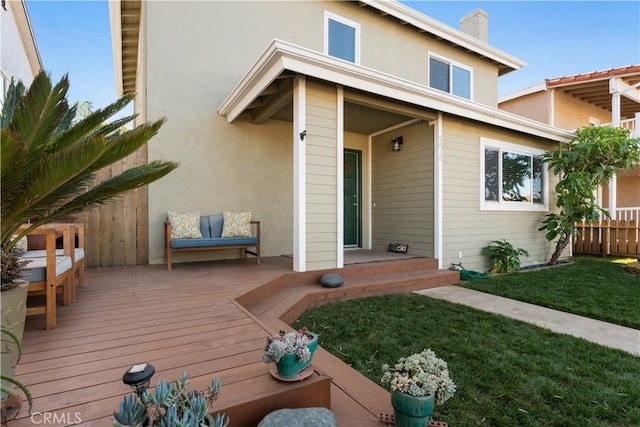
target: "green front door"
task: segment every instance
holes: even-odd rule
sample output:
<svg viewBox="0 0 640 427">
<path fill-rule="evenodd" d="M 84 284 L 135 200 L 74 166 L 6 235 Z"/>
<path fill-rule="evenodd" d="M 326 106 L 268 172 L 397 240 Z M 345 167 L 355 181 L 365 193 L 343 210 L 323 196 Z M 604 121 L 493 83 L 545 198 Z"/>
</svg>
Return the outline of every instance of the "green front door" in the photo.
<svg viewBox="0 0 640 427">
<path fill-rule="evenodd" d="M 349 247 L 361 247 L 361 151 L 344 149 L 344 246 Z"/>
</svg>

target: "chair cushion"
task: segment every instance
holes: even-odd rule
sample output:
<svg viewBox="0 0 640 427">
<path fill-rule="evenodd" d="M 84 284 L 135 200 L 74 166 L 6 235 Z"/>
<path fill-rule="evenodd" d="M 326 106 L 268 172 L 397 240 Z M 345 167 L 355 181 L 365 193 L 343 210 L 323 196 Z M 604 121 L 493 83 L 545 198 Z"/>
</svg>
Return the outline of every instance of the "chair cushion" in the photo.
<svg viewBox="0 0 640 427">
<path fill-rule="evenodd" d="M 75 248 L 74 255 L 74 260 L 77 261 L 82 259 L 85 257 L 85 253 L 84 248 Z"/>
<path fill-rule="evenodd" d="M 251 237 L 251 212 L 223 212 L 223 227 L 221 235 L 222 238 L 239 237 Z"/>
<path fill-rule="evenodd" d="M 200 213 L 180 213 L 173 211 L 168 211 L 168 219 L 171 225 L 171 239 L 188 238 L 201 238 L 203 237 L 200 231 Z"/>
<path fill-rule="evenodd" d="M 172 239 L 171 243 L 171 247 L 175 249 L 185 248 L 217 246 L 240 245 L 254 246 L 258 243 L 257 237 L 239 237 L 237 238 L 230 238 L 186 239 Z"/>
<path fill-rule="evenodd" d="M 24 258 L 38 258 L 45 257 L 47 256 L 47 252 L 46 250 L 42 250 L 38 249 L 40 250 L 29 250 L 23 253 L 21 257 Z M 62 256 L 65 254 L 64 253 L 63 249 L 56 249 L 56 256 Z"/>
<path fill-rule="evenodd" d="M 46 281 L 46 257 L 38 257 L 34 258 L 27 258 L 33 262 L 28 263 L 24 269 L 23 279 L 32 282 L 42 282 Z M 56 278 L 72 268 L 71 258 L 68 256 L 56 256 Z"/>
</svg>

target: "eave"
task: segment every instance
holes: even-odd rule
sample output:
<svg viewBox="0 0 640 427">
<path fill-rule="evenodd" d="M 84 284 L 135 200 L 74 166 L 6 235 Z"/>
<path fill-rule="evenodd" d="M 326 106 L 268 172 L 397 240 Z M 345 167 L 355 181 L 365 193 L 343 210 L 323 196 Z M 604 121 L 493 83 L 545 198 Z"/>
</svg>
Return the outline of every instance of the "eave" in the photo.
<svg viewBox="0 0 640 427">
<path fill-rule="evenodd" d="M 526 66 L 526 62 L 491 46 L 476 38 L 444 24 L 411 8 L 396 1 L 382 0 L 360 0 L 360 3 L 376 10 L 382 15 L 394 17 L 401 25 L 410 26 L 420 33 L 427 33 L 437 39 L 445 42 L 490 61 L 498 66 L 499 75 L 503 75 Z"/>
<path fill-rule="evenodd" d="M 140 30 L 141 1 L 135 0 L 129 0 L 123 1 L 115 0 L 109 2 L 109 8 L 113 55 L 116 86 L 119 95 L 134 93 L 136 89 L 136 80 L 138 64 L 138 54 Z"/>
</svg>

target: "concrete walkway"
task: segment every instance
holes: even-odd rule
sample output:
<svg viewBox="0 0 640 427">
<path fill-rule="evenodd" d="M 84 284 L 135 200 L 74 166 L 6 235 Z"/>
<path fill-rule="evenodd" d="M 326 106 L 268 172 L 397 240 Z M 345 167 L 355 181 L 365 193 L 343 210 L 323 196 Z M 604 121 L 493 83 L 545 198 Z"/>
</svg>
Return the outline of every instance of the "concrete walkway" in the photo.
<svg viewBox="0 0 640 427">
<path fill-rule="evenodd" d="M 640 357 L 640 330 L 621 326 L 535 305 L 456 286 L 445 286 L 415 292 L 431 297 L 476 308 L 485 311 L 495 313 L 537 325 L 555 332 L 567 334 L 609 347 L 623 350 Z"/>
</svg>

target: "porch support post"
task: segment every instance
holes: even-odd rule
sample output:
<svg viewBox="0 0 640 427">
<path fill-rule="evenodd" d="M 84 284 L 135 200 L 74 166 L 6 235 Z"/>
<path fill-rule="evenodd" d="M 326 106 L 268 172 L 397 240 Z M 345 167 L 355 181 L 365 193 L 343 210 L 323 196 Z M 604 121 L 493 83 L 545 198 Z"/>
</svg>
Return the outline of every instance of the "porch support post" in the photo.
<svg viewBox="0 0 640 427">
<path fill-rule="evenodd" d="M 336 124 L 336 154 L 337 198 L 337 213 L 336 217 L 337 225 L 337 234 L 336 239 L 337 245 L 337 268 L 344 268 L 344 90 L 342 86 L 337 86 Z"/>
<path fill-rule="evenodd" d="M 443 269 L 443 178 L 443 140 L 442 117 L 442 113 L 439 111 L 437 120 L 434 122 L 429 122 L 434 124 L 434 140 L 435 144 L 434 151 L 434 252 L 435 256 L 438 260 L 438 267 Z"/>
<path fill-rule="evenodd" d="M 299 75 L 294 79 L 293 88 L 293 179 L 293 270 L 297 272 L 302 272 L 306 271 L 306 148 L 304 138 L 306 127 L 306 81 L 304 76 Z"/>
<path fill-rule="evenodd" d="M 609 89 L 612 96 L 612 127 L 619 127 L 621 111 L 620 106 L 620 90 L 618 84 L 618 79 L 614 78 L 609 80 Z M 616 220 L 617 200 L 617 176 L 614 174 L 609 181 L 608 188 L 609 192 L 608 211 L 612 219 Z"/>
</svg>

